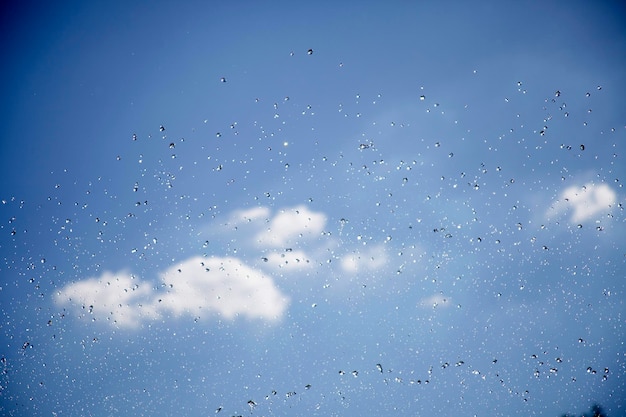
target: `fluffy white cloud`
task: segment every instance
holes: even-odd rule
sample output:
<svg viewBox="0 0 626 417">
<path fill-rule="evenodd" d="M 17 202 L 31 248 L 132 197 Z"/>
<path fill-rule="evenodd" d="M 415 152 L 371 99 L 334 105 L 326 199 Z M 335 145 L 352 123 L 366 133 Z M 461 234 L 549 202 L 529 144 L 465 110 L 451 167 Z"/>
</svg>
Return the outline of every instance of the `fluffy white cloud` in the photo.
<svg viewBox="0 0 626 417">
<path fill-rule="evenodd" d="M 343 256 L 340 261 L 340 266 L 344 272 L 353 273 L 378 269 L 385 265 L 387 261 L 387 255 L 385 249 L 381 244 L 363 251 L 358 250 L 350 254 Z"/>
<path fill-rule="evenodd" d="M 589 219 L 603 210 L 607 211 L 616 203 L 616 193 L 606 184 L 594 185 L 596 184 L 588 183 L 581 187 L 572 186 L 567 188 L 561 192 L 559 198 L 551 208 L 559 213 L 572 208 L 572 214 L 569 220 L 573 223 L 578 223 Z"/>
<path fill-rule="evenodd" d="M 280 320 L 290 301 L 274 284 L 273 280 L 262 273 L 247 266 L 235 258 L 211 258 L 193 257 L 170 268 L 161 275 L 160 291 L 153 288 L 159 283 L 140 280 L 125 272 L 114 274 L 107 271 L 97 278 L 91 278 L 67 285 L 56 294 L 55 301 L 61 305 L 72 305 L 77 309 L 98 319 L 103 319 L 122 327 L 135 327 L 143 322 L 163 317 L 169 313 L 176 317 L 186 315 L 203 318 L 215 315 L 230 319 L 240 316 L 250 319 L 260 319 L 270 321 Z"/>
<path fill-rule="evenodd" d="M 279 213 L 272 218 L 267 228 L 258 233 L 256 237 L 257 243 L 261 246 L 280 247 L 284 247 L 294 243 L 298 238 L 309 238 L 320 234 L 323 230 L 326 224 L 326 216 L 322 213 L 310 211 L 306 206 L 302 205 L 296 207 L 284 210 Z"/>
<path fill-rule="evenodd" d="M 55 294 L 55 302 L 61 305 L 72 305 L 81 311 L 97 320 L 106 320 L 126 327 L 135 327 L 144 319 L 154 319 L 160 315 L 151 306 L 154 291 L 150 283 L 141 280 L 126 272 L 113 273 L 105 272 L 98 278 L 91 278 L 67 285 Z"/>
<path fill-rule="evenodd" d="M 194 257 L 172 267 L 162 274 L 162 279 L 168 289 L 158 302 L 161 308 L 169 310 L 176 316 L 187 314 L 197 317 L 203 317 L 207 314 L 216 313 L 228 319 L 243 316 L 253 319 L 262 319 L 272 321 L 279 319 L 287 308 L 289 300 L 275 286 L 272 278 L 243 264 L 239 259 L 229 257 L 225 258 L 210 257 L 210 258 Z"/>
</svg>

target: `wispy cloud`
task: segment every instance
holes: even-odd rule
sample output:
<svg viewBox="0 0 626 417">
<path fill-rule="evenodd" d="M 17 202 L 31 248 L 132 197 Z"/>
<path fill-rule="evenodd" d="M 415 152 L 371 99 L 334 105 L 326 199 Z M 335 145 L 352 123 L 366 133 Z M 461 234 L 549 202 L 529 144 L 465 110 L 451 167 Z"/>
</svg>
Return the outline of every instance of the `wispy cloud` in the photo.
<svg viewBox="0 0 626 417">
<path fill-rule="evenodd" d="M 385 249 L 382 245 L 377 245 L 377 246 L 369 248 L 365 250 L 357 250 L 349 254 L 345 255 L 341 258 L 340 265 L 344 272 L 353 273 L 357 273 L 365 271 L 369 271 L 378 269 L 384 266 L 387 262 L 387 255 Z"/>
<path fill-rule="evenodd" d="M 451 298 L 443 295 L 444 294 L 435 294 L 428 297 L 422 298 L 419 302 L 419 306 L 426 308 L 445 308 L 451 306 Z"/>
<path fill-rule="evenodd" d="M 554 202 L 547 215 L 554 213 L 558 214 L 571 209 L 572 213 L 569 220 L 573 223 L 579 223 L 590 219 L 603 211 L 608 212 L 616 202 L 617 196 L 615 192 L 606 184 L 602 184 L 596 185 L 592 183 L 588 183 L 580 187 L 572 186 L 567 188 L 560 193 L 558 200 Z"/>
<path fill-rule="evenodd" d="M 264 259 L 268 266 L 273 268 L 280 269 L 284 271 L 299 271 L 313 266 L 313 264 L 302 250 L 287 250 L 283 252 L 273 252 L 267 255 Z"/>
<path fill-rule="evenodd" d="M 234 211 L 229 217 L 229 224 L 235 226 L 243 224 L 255 222 L 261 220 L 265 220 L 269 219 L 271 213 L 269 208 L 265 207 L 255 207 L 250 209 L 238 210 Z"/>
<path fill-rule="evenodd" d="M 323 213 L 310 211 L 306 206 L 302 205 L 281 211 L 273 217 L 266 228 L 257 234 L 256 239 L 259 246 L 268 247 L 284 247 L 296 243 L 301 239 L 305 239 L 317 236 L 322 232 L 326 224 L 327 218 Z"/>
</svg>

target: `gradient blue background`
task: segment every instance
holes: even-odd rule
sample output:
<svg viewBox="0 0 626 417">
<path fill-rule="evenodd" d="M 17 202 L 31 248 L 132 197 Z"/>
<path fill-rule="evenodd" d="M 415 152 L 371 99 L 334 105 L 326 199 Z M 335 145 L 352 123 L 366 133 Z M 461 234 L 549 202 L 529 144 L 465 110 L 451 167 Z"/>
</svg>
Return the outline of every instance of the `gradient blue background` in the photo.
<svg viewBox="0 0 626 417">
<path fill-rule="evenodd" d="M 626 118 L 626 10 L 620 2 L 237 2 L 21 2 L 2 6 L 0 13 L 1 91 L 0 213 L 1 413 L 8 416 L 233 415 L 379 416 L 383 415 L 548 416 L 585 412 L 596 401 L 613 417 L 626 415 L 625 349 L 626 231 L 624 201 Z M 189 312 L 175 289 L 194 281 L 210 292 L 225 290 L 222 284 L 200 282 L 189 270 L 197 259 L 238 259 L 288 300 L 274 319 L 251 311 L 274 311 L 253 293 L 234 317 L 189 303 Z M 94 283 L 108 273 L 134 281 L 155 315 L 139 315 L 135 323 L 118 311 L 146 311 L 136 298 L 106 305 L 102 290 L 93 305 L 63 296 L 80 283 Z M 279 216 L 296 211 L 317 216 L 304 225 Z M 183 311 L 163 309 L 155 297 L 166 299 Z M 263 212 L 259 218 L 241 221 L 240 213 Z"/>
</svg>

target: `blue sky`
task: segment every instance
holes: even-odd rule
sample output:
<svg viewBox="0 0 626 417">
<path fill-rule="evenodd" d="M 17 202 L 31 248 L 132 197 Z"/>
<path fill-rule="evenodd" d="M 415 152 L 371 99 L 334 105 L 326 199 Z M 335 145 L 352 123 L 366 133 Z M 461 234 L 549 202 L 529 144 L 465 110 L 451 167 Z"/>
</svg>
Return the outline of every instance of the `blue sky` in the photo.
<svg viewBox="0 0 626 417">
<path fill-rule="evenodd" d="M 625 415 L 625 252 L 624 178 L 626 27 L 624 7 L 615 2 L 551 2 L 547 4 L 436 2 L 276 4 L 192 2 L 184 3 L 65 2 L 53 5 L 2 6 L 2 68 L 0 224 L 1 408 L 4 415 L 105 416 L 121 415 L 262 416 L 464 415 L 473 416 L 557 415 L 584 412 L 596 401 L 612 416 Z"/>
</svg>

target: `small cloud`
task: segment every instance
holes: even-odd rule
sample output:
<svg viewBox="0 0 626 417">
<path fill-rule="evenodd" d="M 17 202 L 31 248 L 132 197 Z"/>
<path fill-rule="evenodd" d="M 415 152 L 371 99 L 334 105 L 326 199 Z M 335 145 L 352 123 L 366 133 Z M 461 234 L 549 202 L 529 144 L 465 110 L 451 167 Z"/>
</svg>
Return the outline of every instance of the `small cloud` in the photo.
<svg viewBox="0 0 626 417">
<path fill-rule="evenodd" d="M 588 183 L 581 187 L 572 186 L 567 188 L 560 193 L 559 200 L 551 207 L 558 213 L 565 211 L 571 208 L 573 211 L 570 220 L 573 223 L 578 223 L 589 219 L 604 210 L 608 210 L 615 204 L 617 196 L 615 192 L 606 184 L 594 185 L 596 184 Z"/>
<path fill-rule="evenodd" d="M 264 230 L 257 234 L 256 239 L 258 244 L 262 246 L 283 247 L 290 245 L 300 238 L 309 238 L 320 234 L 323 230 L 326 224 L 326 216 L 322 213 L 310 211 L 306 206 L 303 205 L 288 209 L 283 210 L 272 218 L 268 227 Z"/>
<path fill-rule="evenodd" d="M 445 296 L 441 294 L 436 294 L 429 297 L 422 298 L 419 302 L 419 306 L 426 308 L 445 308 L 451 306 L 451 298 Z"/>
<path fill-rule="evenodd" d="M 232 213 L 229 219 L 229 224 L 236 225 L 254 222 L 258 220 L 267 219 L 269 218 L 270 212 L 269 208 L 265 207 L 254 207 L 254 208 L 242 210 L 237 210 Z"/>
<path fill-rule="evenodd" d="M 161 318 L 169 313 L 176 317 L 186 315 L 203 318 L 213 315 L 221 316 L 227 319 L 233 319 L 240 316 L 250 319 L 273 321 L 279 320 L 287 309 L 290 300 L 274 285 L 273 280 L 261 272 L 247 266 L 235 258 L 211 258 L 193 257 L 170 268 L 160 275 L 162 282 L 158 291 L 154 289 L 158 283 L 150 281 L 143 281 L 125 272 L 115 273 L 106 272 L 97 278 L 91 278 L 67 285 L 58 292 L 55 298 L 56 303 L 60 305 L 72 305 L 78 310 L 90 315 L 99 320 L 106 320 L 115 325 L 132 328 L 144 322 Z"/>
<path fill-rule="evenodd" d="M 387 256 L 384 248 L 381 244 L 377 246 L 370 248 L 366 251 L 356 251 L 341 258 L 340 263 L 341 268 L 344 272 L 353 273 L 355 274 L 364 271 L 369 271 L 378 269 L 385 265 L 387 261 Z"/>
</svg>

